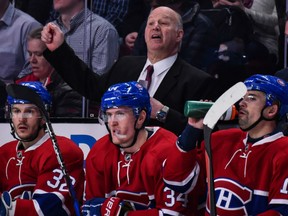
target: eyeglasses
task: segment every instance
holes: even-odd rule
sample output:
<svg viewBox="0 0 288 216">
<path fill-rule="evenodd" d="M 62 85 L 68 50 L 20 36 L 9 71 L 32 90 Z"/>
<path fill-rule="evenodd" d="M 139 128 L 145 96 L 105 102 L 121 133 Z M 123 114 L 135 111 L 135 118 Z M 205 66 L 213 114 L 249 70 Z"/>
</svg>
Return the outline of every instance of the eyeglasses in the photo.
<svg viewBox="0 0 288 216">
<path fill-rule="evenodd" d="M 13 118 L 23 118 L 27 119 L 32 118 L 42 118 L 42 116 L 40 114 L 38 109 L 36 108 L 30 108 L 26 110 L 25 109 L 23 113 L 22 111 L 18 109 L 12 108 L 11 112 L 10 113 L 10 117 Z"/>
</svg>

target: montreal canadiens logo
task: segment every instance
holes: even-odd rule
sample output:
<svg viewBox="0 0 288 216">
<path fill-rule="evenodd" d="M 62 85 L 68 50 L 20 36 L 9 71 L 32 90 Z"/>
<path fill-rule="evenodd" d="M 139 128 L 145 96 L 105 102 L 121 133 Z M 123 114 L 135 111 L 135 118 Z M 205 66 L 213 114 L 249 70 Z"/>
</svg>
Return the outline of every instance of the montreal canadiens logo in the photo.
<svg viewBox="0 0 288 216">
<path fill-rule="evenodd" d="M 277 81 L 281 86 L 285 86 L 285 82 L 283 80 L 279 79 L 277 79 Z"/>
<path fill-rule="evenodd" d="M 252 199 L 252 194 L 253 194 L 252 190 L 239 184 L 238 183 L 231 180 L 231 179 L 220 178 L 215 180 L 215 193 L 216 197 L 217 213 L 220 215 L 248 215 L 248 213 L 245 207 Z"/>
</svg>

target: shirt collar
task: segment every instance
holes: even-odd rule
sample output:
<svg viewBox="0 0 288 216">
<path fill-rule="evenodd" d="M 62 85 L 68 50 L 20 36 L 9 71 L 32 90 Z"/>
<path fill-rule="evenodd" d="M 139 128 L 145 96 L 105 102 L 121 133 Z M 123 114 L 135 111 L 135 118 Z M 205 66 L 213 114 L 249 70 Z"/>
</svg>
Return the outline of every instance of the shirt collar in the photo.
<svg viewBox="0 0 288 216">
<path fill-rule="evenodd" d="M 85 16 L 85 9 L 84 9 L 78 13 L 71 18 L 70 23 L 70 30 L 68 31 L 73 31 L 75 29 L 84 22 Z M 62 27 L 63 28 L 65 28 L 65 27 L 62 21 L 61 17 L 60 15 L 57 19 L 57 21 L 58 25 Z M 87 17 L 91 15 L 92 12 L 88 9 L 87 8 L 87 13 L 86 15 Z M 64 29 L 66 30 L 68 29 Z"/>
<path fill-rule="evenodd" d="M 174 54 L 176 55 L 170 56 L 162 60 L 157 62 L 154 64 L 151 63 L 149 59 L 148 58 L 144 67 L 144 69 L 149 65 L 153 65 L 154 70 L 154 74 L 157 75 L 158 75 L 170 68 L 171 68 L 172 64 L 173 65 L 177 58 L 178 54 Z"/>
<path fill-rule="evenodd" d="M 270 136 L 265 136 L 261 138 L 263 139 L 257 140 L 256 139 L 254 143 L 252 143 L 254 147 L 255 146 L 260 145 L 274 141 L 284 136 L 283 132 L 279 131 L 281 132 L 276 131 L 275 133 Z M 248 134 L 247 132 L 246 137 L 243 141 L 243 142 L 245 146 L 248 142 Z"/>
<path fill-rule="evenodd" d="M 30 148 L 25 149 L 25 152 L 29 151 L 34 150 L 40 146 L 51 137 L 49 135 L 48 133 L 45 133 L 43 137 L 34 144 L 29 147 Z M 19 141 L 16 147 L 16 152 L 21 144 L 22 146 L 21 141 Z"/>
<path fill-rule="evenodd" d="M 15 9 L 11 3 L 10 3 L 3 16 L 1 19 L 1 21 L 2 21 L 8 26 L 12 25 L 13 19 L 12 21 L 13 17 L 14 14 L 15 10 Z"/>
</svg>

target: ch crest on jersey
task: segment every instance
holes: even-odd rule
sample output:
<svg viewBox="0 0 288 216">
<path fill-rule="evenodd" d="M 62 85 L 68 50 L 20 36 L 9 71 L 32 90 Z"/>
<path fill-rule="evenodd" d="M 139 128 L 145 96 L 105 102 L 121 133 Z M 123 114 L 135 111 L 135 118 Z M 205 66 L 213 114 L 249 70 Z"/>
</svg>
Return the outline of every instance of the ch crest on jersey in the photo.
<svg viewBox="0 0 288 216">
<path fill-rule="evenodd" d="M 219 178 L 215 180 L 215 192 L 217 209 L 217 213 L 221 215 L 248 215 L 247 209 L 245 207 L 252 199 L 253 191 L 250 189 L 241 185 L 234 181 L 230 179 L 223 178 Z"/>
<path fill-rule="evenodd" d="M 9 192 L 12 198 L 20 198 L 20 197 L 23 193 L 24 191 L 28 192 L 32 194 L 32 193 L 34 189 L 36 184 L 32 183 L 31 184 L 27 184 L 17 185 L 13 187 L 9 190 Z"/>
</svg>

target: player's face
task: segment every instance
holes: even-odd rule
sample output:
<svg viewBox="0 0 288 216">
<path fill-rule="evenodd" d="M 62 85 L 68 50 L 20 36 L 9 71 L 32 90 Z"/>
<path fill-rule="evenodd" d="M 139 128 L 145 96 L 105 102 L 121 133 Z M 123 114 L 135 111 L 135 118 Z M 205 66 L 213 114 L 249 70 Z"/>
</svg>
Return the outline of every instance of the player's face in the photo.
<svg viewBox="0 0 288 216">
<path fill-rule="evenodd" d="M 265 106 L 266 98 L 264 93 L 259 91 L 248 91 L 244 97 L 243 98 L 239 105 L 240 105 L 238 116 L 239 120 L 239 125 L 242 129 L 246 129 L 259 119 L 261 115 L 262 110 Z"/>
<path fill-rule="evenodd" d="M 27 49 L 28 49 L 30 65 L 31 65 L 33 74 L 38 78 L 41 80 L 42 79 L 46 79 L 51 73 L 54 69 L 53 68 L 48 61 L 44 58 L 43 53 L 46 48 L 45 44 L 39 39 L 30 39 L 27 44 Z"/>
<path fill-rule="evenodd" d="M 177 15 L 171 9 L 164 7 L 158 7 L 151 12 L 148 18 L 147 23 L 145 30 L 145 39 L 149 53 L 156 55 L 160 55 L 166 57 L 171 55 L 177 53 L 180 44 L 183 36 L 183 31 L 180 27 L 177 20 Z"/>
<path fill-rule="evenodd" d="M 30 137 L 34 137 L 36 133 L 38 133 L 39 126 L 44 123 L 41 121 L 44 121 L 39 110 L 35 105 L 31 104 L 14 104 L 11 109 L 11 116 L 12 122 L 14 126 L 16 134 L 18 135 L 20 139 L 26 140 L 32 138 Z"/>
<path fill-rule="evenodd" d="M 136 119 L 136 117 L 135 117 L 132 109 L 127 107 L 123 107 L 119 108 L 113 108 L 109 109 L 106 111 L 108 127 L 109 127 L 113 143 L 117 145 L 121 145 L 121 147 L 125 147 L 130 145 L 133 141 L 135 132 L 134 127 Z"/>
</svg>

